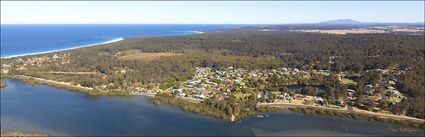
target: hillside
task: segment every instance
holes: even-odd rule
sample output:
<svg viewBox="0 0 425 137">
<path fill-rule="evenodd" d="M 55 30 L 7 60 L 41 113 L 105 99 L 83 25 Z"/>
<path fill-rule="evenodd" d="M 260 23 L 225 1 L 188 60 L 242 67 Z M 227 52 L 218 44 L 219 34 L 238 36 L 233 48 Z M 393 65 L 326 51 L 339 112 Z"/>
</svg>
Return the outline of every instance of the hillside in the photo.
<svg viewBox="0 0 425 137">
<path fill-rule="evenodd" d="M 318 24 L 322 24 L 335 25 L 356 25 L 361 24 L 361 22 L 350 19 L 339 19 L 337 20 L 332 20 L 320 22 L 316 23 Z"/>
</svg>

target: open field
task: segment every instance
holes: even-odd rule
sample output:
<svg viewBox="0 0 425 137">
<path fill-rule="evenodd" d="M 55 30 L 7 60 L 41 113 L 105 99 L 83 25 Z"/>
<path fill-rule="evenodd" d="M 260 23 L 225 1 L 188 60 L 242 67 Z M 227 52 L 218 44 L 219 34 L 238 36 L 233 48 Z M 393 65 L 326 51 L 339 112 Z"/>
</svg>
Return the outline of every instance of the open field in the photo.
<svg viewBox="0 0 425 137">
<path fill-rule="evenodd" d="M 122 54 L 122 56 L 117 57 L 122 60 L 135 60 L 149 62 L 147 61 L 152 61 L 165 57 L 169 57 L 173 56 L 182 55 L 182 53 L 166 52 L 154 53 L 150 53 L 142 52 L 138 50 L 127 50 L 129 51 L 124 51 Z"/>
<path fill-rule="evenodd" d="M 97 73 L 98 72 L 67 72 L 57 71 L 53 71 L 49 73 L 54 74 L 70 75 L 93 75 Z"/>
<path fill-rule="evenodd" d="M 358 84 L 352 80 L 348 79 L 342 79 L 342 83 L 345 84 Z"/>
</svg>

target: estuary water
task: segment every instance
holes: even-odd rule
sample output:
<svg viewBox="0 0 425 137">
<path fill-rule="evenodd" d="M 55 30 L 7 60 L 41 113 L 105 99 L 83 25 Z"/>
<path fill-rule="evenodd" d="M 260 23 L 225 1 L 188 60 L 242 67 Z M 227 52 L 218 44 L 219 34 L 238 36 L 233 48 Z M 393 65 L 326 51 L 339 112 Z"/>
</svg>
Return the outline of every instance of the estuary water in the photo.
<svg viewBox="0 0 425 137">
<path fill-rule="evenodd" d="M 190 135 L 199 136 L 214 136 L 221 135 L 225 136 L 240 135 L 246 135 L 258 136 L 265 135 L 269 136 L 274 135 L 282 136 L 289 135 L 335 135 L 339 136 L 346 135 L 413 135 L 424 136 L 424 130 L 409 128 L 399 125 L 344 118 L 297 113 L 289 111 L 283 111 L 271 113 L 262 113 L 263 118 L 254 116 L 233 122 L 225 121 L 217 119 L 198 115 L 190 112 L 186 112 L 177 107 L 163 103 L 159 106 L 155 106 L 147 97 L 141 96 L 130 96 L 126 97 L 110 96 L 92 96 L 73 91 L 51 87 L 46 85 L 31 85 L 18 80 L 3 78 L 7 83 L 7 87 L 1 89 L 0 93 L 1 99 L 1 131 L 16 131 L 42 133 L 46 133 L 53 136 L 66 135 L 78 136 L 79 135 L 93 136 L 112 135 L 143 135 L 147 136 L 170 135 L 178 136 L 182 135 L 186 136 Z M 412 130 L 409 132 L 400 132 L 399 129 L 407 129 Z"/>
<path fill-rule="evenodd" d="M 245 25 L 53 25 L 49 24 L 41 25 L 15 25 L 1 24 L 1 34 L 0 57 L 9 57 L 26 54 L 38 53 L 59 50 L 95 44 L 113 40 L 119 38 L 133 36 L 164 36 L 173 35 L 192 34 L 197 32 L 195 31 L 201 31 L 217 29 L 235 28 Z"/>
</svg>

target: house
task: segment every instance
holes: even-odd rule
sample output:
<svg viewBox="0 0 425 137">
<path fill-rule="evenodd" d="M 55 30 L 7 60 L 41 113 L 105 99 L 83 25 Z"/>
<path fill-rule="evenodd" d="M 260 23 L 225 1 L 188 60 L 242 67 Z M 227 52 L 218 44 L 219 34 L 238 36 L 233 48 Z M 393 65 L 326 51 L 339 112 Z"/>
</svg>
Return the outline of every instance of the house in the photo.
<svg viewBox="0 0 425 137">
<path fill-rule="evenodd" d="M 294 99 L 300 100 L 304 98 L 305 96 L 299 94 L 295 94 L 294 97 Z"/>
<path fill-rule="evenodd" d="M 195 98 L 201 99 L 204 99 L 206 97 L 202 94 L 198 94 L 193 96 Z"/>
<path fill-rule="evenodd" d="M 201 80 L 196 80 L 188 82 L 187 81 L 187 85 L 194 85 L 201 82 Z"/>
<path fill-rule="evenodd" d="M 1 68 L 1 72 L 4 73 L 8 73 L 10 68 L 10 65 L 3 64 Z"/>
<path fill-rule="evenodd" d="M 366 93 L 368 96 L 372 96 L 373 95 L 375 90 L 373 89 L 371 90 L 367 90 Z"/>
<path fill-rule="evenodd" d="M 315 97 L 314 100 L 314 102 L 320 104 L 320 105 L 324 105 L 324 103 L 325 103 L 323 98 L 319 97 Z"/>
<path fill-rule="evenodd" d="M 307 96 L 302 100 L 307 101 L 313 100 L 313 97 L 311 96 Z"/>
<path fill-rule="evenodd" d="M 370 83 L 369 85 L 365 85 L 366 90 L 369 90 L 373 87 Z"/>
<path fill-rule="evenodd" d="M 373 97 L 374 101 L 380 101 L 382 98 L 381 94 L 378 94 Z"/>
<path fill-rule="evenodd" d="M 178 96 L 183 97 L 187 96 L 186 95 L 186 93 L 182 92 L 178 93 Z"/>
<path fill-rule="evenodd" d="M 281 100 L 285 100 L 285 99 L 284 95 L 279 95 L 278 94 L 277 99 Z"/>
<path fill-rule="evenodd" d="M 386 88 L 389 89 L 391 92 L 391 90 L 395 90 L 395 87 L 389 86 Z"/>
<path fill-rule="evenodd" d="M 397 96 L 400 96 L 400 92 L 397 90 L 391 90 L 391 93 Z"/>
<path fill-rule="evenodd" d="M 261 98 L 263 95 L 263 93 L 261 92 L 257 94 L 257 98 Z"/>
<path fill-rule="evenodd" d="M 337 99 L 334 101 L 335 105 L 339 106 L 343 105 L 343 101 L 341 99 Z"/>
<path fill-rule="evenodd" d="M 290 95 L 286 93 L 281 94 L 283 95 L 279 95 L 278 94 L 277 99 L 284 100 L 288 100 L 292 99 Z"/>
</svg>

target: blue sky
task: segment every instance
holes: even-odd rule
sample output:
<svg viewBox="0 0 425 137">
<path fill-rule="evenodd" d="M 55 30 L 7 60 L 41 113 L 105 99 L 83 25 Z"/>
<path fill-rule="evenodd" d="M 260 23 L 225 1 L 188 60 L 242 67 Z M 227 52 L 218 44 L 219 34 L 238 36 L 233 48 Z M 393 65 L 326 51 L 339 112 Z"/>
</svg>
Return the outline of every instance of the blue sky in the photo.
<svg viewBox="0 0 425 137">
<path fill-rule="evenodd" d="M 258 2 L 195 2 L 191 1 L 187 2 L 158 2 L 130 1 L 124 2 L 106 1 L 76 2 L 70 1 L 48 2 L 37 1 L 31 2 L 27 1 L 25 2 L 1 1 L 1 23 L 4 24 L 276 24 L 299 23 L 313 23 L 327 20 L 342 19 L 352 19 L 364 22 L 424 22 L 424 1 L 410 1 L 406 2 L 384 1 L 359 1 L 355 2 L 317 1 L 306 1 L 302 2 L 290 1 Z"/>
</svg>

